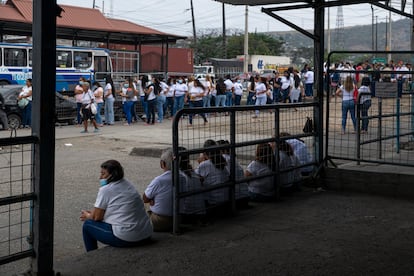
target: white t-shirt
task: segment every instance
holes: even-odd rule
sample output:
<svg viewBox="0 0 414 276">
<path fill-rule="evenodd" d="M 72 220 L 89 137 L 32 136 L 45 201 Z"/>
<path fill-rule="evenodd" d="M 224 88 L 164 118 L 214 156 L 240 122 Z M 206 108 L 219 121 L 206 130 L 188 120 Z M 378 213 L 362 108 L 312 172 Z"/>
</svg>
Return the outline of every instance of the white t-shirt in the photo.
<svg viewBox="0 0 414 276">
<path fill-rule="evenodd" d="M 360 97 L 360 103 L 363 103 L 368 100 L 371 100 L 371 95 L 370 95 L 365 94 Z M 370 88 L 367 86 L 361 86 L 358 91 L 358 93 L 366 92 L 370 93 Z"/>
<path fill-rule="evenodd" d="M 148 101 L 150 101 L 156 99 L 156 96 L 154 92 L 155 87 L 153 86 L 156 84 L 150 84 L 147 89 L 152 90 L 149 93 L 147 100 Z"/>
<path fill-rule="evenodd" d="M 247 182 L 242 182 L 244 183 L 236 184 L 235 189 L 235 197 L 236 199 L 248 197 L 248 186 Z M 244 178 L 244 173 L 243 169 L 236 159 L 235 174 L 235 181 L 240 180 Z M 228 174 L 230 175 L 231 165 L 231 156 L 228 154 L 223 154 L 223 156 L 226 160 L 227 163 L 225 169 L 226 169 Z"/>
<path fill-rule="evenodd" d="M 204 94 L 204 89 L 200 87 L 198 87 L 192 86 L 190 90 L 190 100 L 193 101 L 201 101 Z"/>
<path fill-rule="evenodd" d="M 173 216 L 173 188 L 172 175 L 171 171 L 167 171 L 162 174 L 154 178 L 145 190 L 145 194 L 147 198 L 154 200 L 154 205 L 150 206 L 150 210 L 156 214 L 164 216 Z"/>
<path fill-rule="evenodd" d="M 228 181 L 229 177 L 226 169 L 221 170 L 215 167 L 211 160 L 206 160 L 201 162 L 195 172 L 204 179 L 202 183 L 204 187 L 209 187 L 222 184 Z M 214 190 L 208 193 L 208 202 L 211 204 L 216 204 L 222 202 L 228 201 L 229 197 L 228 188 L 224 188 L 220 189 Z"/>
<path fill-rule="evenodd" d="M 308 164 L 313 162 L 313 158 L 308 149 L 305 143 L 297 139 L 289 139 L 285 141 L 292 147 L 293 152 L 298 159 L 301 165 Z M 301 170 L 303 172 L 310 172 L 313 170 L 313 166 L 302 167 Z"/>
<path fill-rule="evenodd" d="M 301 82 L 300 85 L 296 88 L 293 86 L 290 92 L 290 99 L 293 103 L 295 101 L 297 102 L 299 100 L 302 84 Z"/>
<path fill-rule="evenodd" d="M 93 99 L 95 99 L 93 92 L 91 90 L 87 90 L 89 91 L 83 93 L 82 96 L 82 104 L 90 104 Z"/>
<path fill-rule="evenodd" d="M 31 90 L 32 92 L 32 87 L 24 86 L 22 89 L 22 93 L 21 91 L 20 96 L 27 96 L 30 92 Z M 26 98 L 27 100 L 32 101 L 32 96 L 30 96 Z"/>
<path fill-rule="evenodd" d="M 282 76 L 281 79 L 281 89 L 284 90 L 288 89 L 291 85 L 291 78 L 288 79 L 286 76 Z"/>
<path fill-rule="evenodd" d="M 243 85 L 240 83 L 236 82 L 234 85 L 234 91 L 235 95 L 242 96 L 243 94 Z"/>
<path fill-rule="evenodd" d="M 205 199 L 204 194 L 197 194 L 180 199 L 180 214 L 205 214 Z M 199 176 L 193 172 L 191 172 L 191 177 L 186 174 L 182 171 L 180 171 L 180 192 L 186 192 L 200 190 L 202 189 L 201 181 Z"/>
<path fill-rule="evenodd" d="M 107 83 L 104 89 L 104 97 L 105 95 L 106 99 L 110 99 L 113 98 L 112 87 L 113 86 L 109 83 Z"/>
<path fill-rule="evenodd" d="M 340 88 L 342 92 L 342 101 L 346 101 L 353 100 L 353 93 L 354 89 L 351 90 L 353 91 L 347 91 L 344 86 L 343 84 Z"/>
<path fill-rule="evenodd" d="M 258 83 L 257 83 L 255 87 L 256 97 L 259 98 L 264 98 L 266 97 L 266 93 L 267 89 L 265 84 L 260 82 Z"/>
<path fill-rule="evenodd" d="M 294 155 L 288 156 L 287 153 L 283 151 L 279 151 L 279 159 L 280 157 L 279 166 L 280 170 L 282 170 L 300 166 L 300 162 L 296 156 L 297 155 Z M 288 171 L 290 172 L 281 173 L 280 178 L 280 186 L 283 187 L 289 187 L 293 185 L 293 183 L 299 181 L 301 178 L 300 170 L 298 169 L 294 169 L 296 170 Z"/>
<path fill-rule="evenodd" d="M 182 83 L 177 83 L 175 86 L 175 96 L 177 97 L 185 95 L 185 94 L 188 90 L 188 86 L 186 84 Z"/>
<path fill-rule="evenodd" d="M 274 196 L 274 177 L 272 176 L 271 176 L 263 178 L 250 181 L 249 180 L 248 186 L 248 190 L 253 193 L 258 194 L 265 196 L 270 196 L 268 197 Z M 267 165 L 256 160 L 251 162 L 248 166 L 246 170 L 252 174 L 253 176 L 257 176 L 265 174 L 271 173 L 272 171 Z"/>
<path fill-rule="evenodd" d="M 169 86 L 164 82 L 160 82 L 160 84 L 161 90 L 160 95 L 166 96 L 167 93 L 169 89 Z"/>
<path fill-rule="evenodd" d="M 105 212 L 103 221 L 112 225 L 113 232 L 116 237 L 125 241 L 139 241 L 147 238 L 151 236 L 153 232 L 152 225 L 148 216 L 145 210 L 143 202 L 139 194 L 133 185 L 127 179 L 121 179 L 121 180 L 114 182 L 100 188 L 97 197 L 95 204 L 95 208 L 103 209 Z"/>
<path fill-rule="evenodd" d="M 313 84 L 314 82 L 314 72 L 310 70 L 309 70 L 305 73 L 304 78 L 305 76 L 305 84 Z"/>
<path fill-rule="evenodd" d="M 233 87 L 233 83 L 230 79 L 226 79 L 224 82 L 224 83 L 226 86 L 226 92 L 231 91 Z"/>
<path fill-rule="evenodd" d="M 169 87 L 169 89 L 166 95 L 166 97 L 172 97 L 174 96 L 175 84 L 171 84 Z"/>
<path fill-rule="evenodd" d="M 104 102 L 103 97 L 103 88 L 101 87 L 97 87 L 99 88 L 96 88 L 94 92 L 93 92 L 94 94 L 96 104 L 97 103 L 102 103 Z"/>
</svg>

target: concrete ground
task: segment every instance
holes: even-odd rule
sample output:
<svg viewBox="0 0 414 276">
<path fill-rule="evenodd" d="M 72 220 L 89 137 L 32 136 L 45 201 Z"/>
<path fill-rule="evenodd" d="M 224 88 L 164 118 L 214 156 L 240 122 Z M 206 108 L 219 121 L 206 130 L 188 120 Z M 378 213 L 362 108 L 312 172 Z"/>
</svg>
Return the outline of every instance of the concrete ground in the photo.
<svg viewBox="0 0 414 276">
<path fill-rule="evenodd" d="M 56 153 L 55 240 L 54 267 L 61 275 L 414 275 L 414 221 L 413 202 L 408 200 L 332 191 L 320 192 L 307 188 L 293 196 L 282 198 L 281 202 L 265 204 L 251 204 L 251 208 L 239 212 L 236 216 L 217 219 L 206 225 L 187 226 L 182 234 L 176 236 L 166 233 L 155 233 L 153 244 L 141 247 L 125 249 L 107 247 L 85 254 L 81 234 L 82 223 L 78 219 L 80 210 L 92 207 L 98 187 L 99 165 L 107 159 L 117 159 L 125 166 L 126 177 L 133 181 L 141 194 L 151 179 L 160 173 L 158 158 L 160 149 L 171 146 L 171 128 L 169 120 L 161 124 L 147 127 L 140 123 L 131 127 L 119 125 L 103 128 L 99 134 L 80 135 L 79 128 L 72 126 L 57 128 Z M 15 275 L 28 269 L 29 259 L 0 267 L 0 275 Z M 141 155 L 129 155 L 133 148 L 141 148 Z M 24 135 L 26 130 L 19 130 L 19 135 Z"/>
</svg>

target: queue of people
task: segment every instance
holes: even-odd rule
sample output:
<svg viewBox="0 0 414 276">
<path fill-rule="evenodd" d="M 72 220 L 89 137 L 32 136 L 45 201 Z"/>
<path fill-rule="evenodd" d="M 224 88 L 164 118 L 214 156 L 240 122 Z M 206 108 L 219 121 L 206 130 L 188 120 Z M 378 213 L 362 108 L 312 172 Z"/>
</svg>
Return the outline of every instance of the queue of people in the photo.
<svg viewBox="0 0 414 276">
<path fill-rule="evenodd" d="M 227 183 L 231 179 L 238 181 L 235 190 L 235 199 L 239 206 L 247 206 L 248 201 L 267 202 L 275 199 L 277 186 L 284 192 L 292 192 L 298 189 L 303 173 L 302 160 L 309 163 L 312 171 L 312 160 L 304 142 L 296 139 L 283 140 L 276 149 L 275 143 L 266 143 L 257 145 L 254 158 L 244 170 L 235 156 L 233 159 L 229 151 L 216 149 L 218 145 L 226 145 L 230 143 L 224 140 L 216 141 L 210 139 L 205 141 L 202 152 L 197 160 L 198 166 L 193 170 L 189 154 L 182 154 L 179 159 L 179 192 L 201 191 L 207 189 L 205 193 L 197 193 L 181 199 L 178 212 L 189 221 L 194 221 L 209 215 L 217 215 L 224 211 L 223 207 L 230 200 L 230 188 L 222 185 Z M 162 173 L 154 178 L 140 195 L 132 183 L 125 178 L 122 165 L 117 160 L 109 160 L 101 164 L 98 193 L 92 210 L 81 210 L 80 220 L 84 222 L 82 229 L 86 251 L 98 249 L 98 241 L 116 247 L 130 247 L 150 242 L 153 232 L 168 232 L 173 230 L 173 189 L 174 189 L 172 172 L 174 157 L 171 147 L 162 152 L 160 159 L 160 166 Z M 231 160 L 235 161 L 235 177 L 231 177 Z M 275 175 L 277 164 L 279 162 L 280 175 Z M 187 150 L 181 147 L 181 151 Z"/>
</svg>

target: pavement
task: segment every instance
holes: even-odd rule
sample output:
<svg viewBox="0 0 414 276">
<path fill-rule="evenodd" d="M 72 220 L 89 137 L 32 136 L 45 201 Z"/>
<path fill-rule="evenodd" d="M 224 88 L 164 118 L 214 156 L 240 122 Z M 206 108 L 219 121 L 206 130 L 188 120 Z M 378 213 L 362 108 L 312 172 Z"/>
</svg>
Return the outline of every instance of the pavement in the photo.
<svg viewBox="0 0 414 276">
<path fill-rule="evenodd" d="M 91 208 L 96 196 L 100 163 L 110 158 L 118 159 L 124 167 L 126 176 L 134 183 L 141 194 L 152 178 L 161 173 L 158 165 L 159 153 L 164 148 L 171 146 L 171 121 L 166 120 L 161 124 L 146 127 L 142 122 L 130 127 L 119 124 L 109 127 L 103 127 L 100 133 L 81 134 L 77 126 L 56 127 L 56 161 L 54 267 L 56 273 L 62 275 L 414 275 L 414 201 L 341 191 L 325 191 L 304 187 L 303 191 L 290 196 L 282 197 L 281 201 L 265 204 L 251 203 L 249 208 L 238 211 L 234 216 L 221 217 L 200 225 L 184 225 L 182 234 L 154 233 L 152 244 L 133 248 L 115 248 L 103 246 L 98 250 L 86 254 L 83 247 L 81 232 L 82 223 L 78 220 L 80 209 Z M 28 269 L 28 259 L 0 267 L 0 275 L 16 275 Z M 29 130 L 19 130 L 17 135 L 27 135 Z"/>
</svg>

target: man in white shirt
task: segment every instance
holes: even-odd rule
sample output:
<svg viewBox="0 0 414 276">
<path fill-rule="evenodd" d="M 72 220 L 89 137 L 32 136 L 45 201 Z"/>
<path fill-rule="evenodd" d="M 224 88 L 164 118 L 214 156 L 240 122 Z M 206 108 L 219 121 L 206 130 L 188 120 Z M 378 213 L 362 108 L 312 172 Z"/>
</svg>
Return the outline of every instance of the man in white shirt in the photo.
<svg viewBox="0 0 414 276">
<path fill-rule="evenodd" d="M 226 101 L 225 106 L 232 106 L 233 104 L 233 94 L 234 88 L 233 83 L 231 79 L 230 75 L 227 75 L 225 80 L 224 83 L 226 85 L 226 89 L 225 93 L 226 97 Z"/>
<path fill-rule="evenodd" d="M 305 82 L 305 96 L 308 97 L 312 97 L 313 95 L 313 89 L 314 77 L 314 73 L 310 67 L 308 66 L 307 65 L 306 71 L 304 76 Z"/>
<path fill-rule="evenodd" d="M 173 158 L 173 152 L 171 148 L 164 151 L 161 156 L 160 165 L 164 172 L 153 179 L 146 189 L 143 195 L 143 202 L 149 204 L 149 209 L 148 213 L 152 223 L 155 232 L 171 231 L 173 224 L 173 194 L 172 171 L 171 173 Z"/>
</svg>

